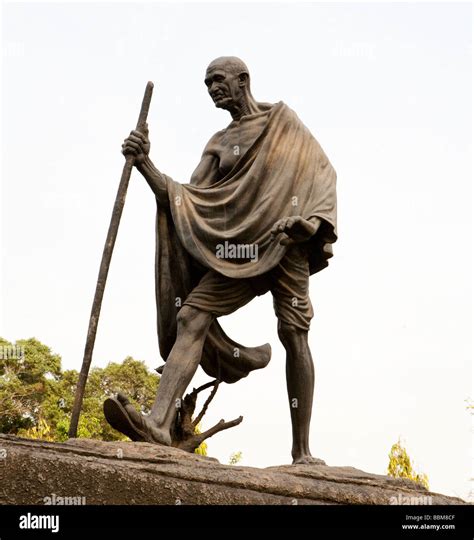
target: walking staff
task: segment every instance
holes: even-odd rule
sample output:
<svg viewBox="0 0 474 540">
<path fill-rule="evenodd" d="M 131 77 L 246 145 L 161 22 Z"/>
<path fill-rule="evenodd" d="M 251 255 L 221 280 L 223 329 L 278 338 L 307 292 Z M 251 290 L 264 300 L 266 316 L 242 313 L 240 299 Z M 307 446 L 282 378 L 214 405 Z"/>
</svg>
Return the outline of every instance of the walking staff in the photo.
<svg viewBox="0 0 474 540">
<path fill-rule="evenodd" d="M 104 292 L 112 255 L 123 210 L 128 186 L 135 159 L 135 155 L 127 154 L 126 159 L 117 193 L 103 253 L 90 317 L 82 366 L 79 376 L 71 418 L 69 433 L 69 438 L 75 438 L 77 434 L 78 423 L 82 405 L 86 383 L 90 367 Z M 145 91 L 137 124 L 136 130 L 141 131 L 145 129 L 154 86 L 152 82 L 148 82 Z"/>
</svg>

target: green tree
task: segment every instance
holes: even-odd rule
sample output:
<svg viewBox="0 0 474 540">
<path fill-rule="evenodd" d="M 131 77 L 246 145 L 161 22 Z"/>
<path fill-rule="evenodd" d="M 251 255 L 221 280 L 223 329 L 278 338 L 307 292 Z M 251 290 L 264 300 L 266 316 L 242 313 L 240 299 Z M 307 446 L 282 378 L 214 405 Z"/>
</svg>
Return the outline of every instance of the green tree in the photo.
<svg viewBox="0 0 474 540">
<path fill-rule="evenodd" d="M 160 376 L 149 371 L 144 362 L 128 357 L 120 364 L 113 362 L 102 368 L 96 367 L 91 369 L 86 387 L 81 415 L 78 428 L 78 437 L 99 439 L 107 441 L 124 440 L 127 438 L 114 430 L 106 421 L 102 409 L 104 400 L 120 391 L 126 394 L 135 407 L 145 413 L 149 412 L 155 397 Z M 50 384 L 42 406 L 42 416 L 50 426 L 55 440 L 62 441 L 68 439 L 69 423 L 78 377 L 78 373 L 74 370 L 67 370 L 54 383 Z"/>
<path fill-rule="evenodd" d="M 69 422 L 79 373 L 74 370 L 61 371 L 61 357 L 53 353 L 50 348 L 34 338 L 11 343 L 0 337 L 0 409 L 2 413 L 0 417 L 0 432 L 61 441 L 66 440 L 69 427 Z M 111 362 L 104 368 L 95 367 L 91 370 L 86 388 L 83 407 L 78 429 L 78 436 L 106 440 L 121 440 L 125 438 L 108 425 L 102 412 L 103 400 L 120 390 L 127 394 L 134 405 L 145 413 L 149 412 L 154 399 L 159 381 L 159 376 L 149 371 L 144 362 L 128 357 L 120 364 Z"/>
<path fill-rule="evenodd" d="M 419 473 L 415 471 L 410 458 L 405 447 L 402 444 L 400 439 L 392 447 L 389 456 L 388 475 L 395 478 L 407 478 L 416 482 L 429 489 L 429 483 L 427 475 L 423 473 Z"/>
<path fill-rule="evenodd" d="M 61 357 L 53 353 L 50 348 L 34 338 L 18 341 L 13 344 L 0 337 L 0 433 L 16 434 L 24 437 L 55 441 L 64 441 L 68 439 L 69 424 L 78 378 L 78 372 L 74 370 L 61 371 Z M 78 437 L 98 439 L 107 441 L 126 440 L 125 436 L 114 430 L 107 422 L 103 414 L 103 403 L 106 398 L 120 391 L 127 395 L 134 406 L 145 414 L 149 413 L 154 400 L 159 382 L 159 376 L 154 372 L 150 372 L 143 361 L 136 360 L 129 356 L 121 363 L 110 362 L 105 368 L 95 367 L 91 369 L 86 387 L 81 415 L 78 427 Z M 207 444 L 203 442 L 195 452 L 207 456 Z"/>
<path fill-rule="evenodd" d="M 0 337 L 0 408 L 1 412 L 0 421 L 0 432 L 16 434 L 20 429 L 27 429 L 38 424 L 40 416 L 41 405 L 51 385 L 56 383 L 61 376 L 61 356 L 52 353 L 51 349 L 34 338 L 18 341 L 14 344 Z"/>
</svg>

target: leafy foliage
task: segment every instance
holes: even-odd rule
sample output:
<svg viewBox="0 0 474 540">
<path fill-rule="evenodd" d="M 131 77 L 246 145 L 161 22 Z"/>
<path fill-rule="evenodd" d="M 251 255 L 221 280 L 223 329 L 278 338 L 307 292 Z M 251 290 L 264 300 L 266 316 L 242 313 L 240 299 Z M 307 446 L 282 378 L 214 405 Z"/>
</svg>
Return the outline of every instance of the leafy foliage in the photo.
<svg viewBox="0 0 474 540">
<path fill-rule="evenodd" d="M 41 404 L 51 388 L 61 378 L 61 357 L 51 352 L 50 348 L 33 338 L 19 341 L 14 344 L 0 338 L 0 404 L 0 409 L 2 413 L 0 417 L 0 433 L 16 433 L 21 429 L 28 429 L 38 424 Z"/>
<path fill-rule="evenodd" d="M 50 426 L 44 418 L 40 418 L 37 425 L 34 426 L 27 429 L 22 428 L 18 431 L 18 435 L 22 437 L 33 439 L 38 439 L 50 441 L 54 441 L 54 438 L 52 437 L 51 430 Z"/>
<path fill-rule="evenodd" d="M 419 473 L 414 470 L 411 460 L 406 449 L 402 444 L 400 438 L 392 447 L 389 456 L 388 475 L 397 478 L 408 478 L 422 485 L 427 489 L 429 489 L 429 483 L 427 475 L 423 473 Z"/>
<path fill-rule="evenodd" d="M 205 456 L 207 456 L 207 451 L 208 447 L 207 443 L 204 441 L 195 449 L 194 453 Z M 201 429 L 201 425 L 200 423 L 196 425 L 195 429 L 195 433 L 199 434 L 202 432 Z"/>
<path fill-rule="evenodd" d="M 7 433 L 29 438 L 61 442 L 68 439 L 69 424 L 78 378 L 78 372 L 74 370 L 61 371 L 61 357 L 53 353 L 50 348 L 34 338 L 11 343 L 0 337 L 0 433 Z M 120 391 L 127 395 L 133 405 L 144 413 L 149 413 L 156 395 L 159 379 L 157 374 L 150 372 L 143 361 L 136 360 L 129 356 L 121 363 L 110 363 L 104 368 L 95 367 L 91 369 L 86 387 L 82 410 L 78 427 L 78 437 L 110 441 L 127 439 L 108 424 L 103 414 L 103 403 L 106 398 Z M 207 444 L 203 442 L 196 450 L 197 454 L 207 455 Z M 195 432 L 200 433 L 199 423 Z"/>
<path fill-rule="evenodd" d="M 51 349 L 34 338 L 18 341 L 14 344 L 0 338 L 0 409 L 3 413 L 0 417 L 0 432 L 35 438 L 59 441 L 68 439 L 69 422 L 78 378 L 78 371 L 72 370 L 61 371 L 61 357 L 53 353 Z M 126 394 L 137 408 L 145 413 L 149 412 L 154 399 L 159 381 L 158 375 L 151 373 L 143 362 L 128 357 L 120 364 L 111 362 L 104 368 L 95 367 L 91 370 L 86 388 L 83 407 L 78 428 L 78 437 L 95 438 L 109 441 L 126 439 L 106 423 L 102 410 L 103 400 L 120 390 Z M 4 354 L 8 351 L 22 350 L 23 356 Z"/>
<path fill-rule="evenodd" d="M 229 460 L 229 465 L 235 465 L 241 461 L 242 457 L 242 453 L 241 451 L 237 451 L 232 454 Z"/>
</svg>

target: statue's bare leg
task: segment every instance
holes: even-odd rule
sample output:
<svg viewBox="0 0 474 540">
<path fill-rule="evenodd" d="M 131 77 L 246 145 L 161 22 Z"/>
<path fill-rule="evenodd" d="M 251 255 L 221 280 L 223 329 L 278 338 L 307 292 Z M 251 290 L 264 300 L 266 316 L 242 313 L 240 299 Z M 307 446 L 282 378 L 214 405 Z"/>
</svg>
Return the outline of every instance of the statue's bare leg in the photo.
<svg viewBox="0 0 474 540">
<path fill-rule="evenodd" d="M 169 355 L 161 377 L 156 398 L 150 414 L 147 419 L 147 423 L 153 426 L 153 437 L 164 444 L 171 444 L 170 430 L 177 412 L 177 406 L 186 389 L 198 367 L 201 357 L 203 347 L 209 327 L 215 316 L 193 307 L 184 305 L 177 315 L 177 337 L 174 345 Z"/>
<path fill-rule="evenodd" d="M 308 343 L 308 332 L 286 323 L 279 321 L 278 326 L 278 332 L 280 339 L 286 350 L 286 368 L 287 386 L 292 426 L 293 443 L 292 448 L 293 464 L 308 463 L 325 464 L 322 460 L 312 457 L 309 447 L 309 435 L 314 387 L 314 367 L 311 353 Z"/>
</svg>

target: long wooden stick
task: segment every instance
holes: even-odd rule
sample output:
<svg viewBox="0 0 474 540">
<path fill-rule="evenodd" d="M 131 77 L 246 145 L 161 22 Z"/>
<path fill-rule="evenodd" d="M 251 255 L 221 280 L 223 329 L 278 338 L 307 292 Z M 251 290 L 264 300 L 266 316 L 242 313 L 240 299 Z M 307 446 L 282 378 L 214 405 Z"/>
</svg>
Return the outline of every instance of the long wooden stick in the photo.
<svg viewBox="0 0 474 540">
<path fill-rule="evenodd" d="M 82 366 L 77 385 L 69 430 L 69 437 L 73 438 L 77 436 L 78 423 L 83 401 L 84 393 L 91 362 L 105 286 L 122 213 L 124 206 L 127 190 L 135 159 L 134 155 L 127 155 L 113 209 L 112 215 L 104 248 L 92 307 L 91 312 Z M 145 126 L 153 91 L 153 83 L 148 81 L 145 91 L 138 120 L 136 129 L 141 131 Z"/>
</svg>

